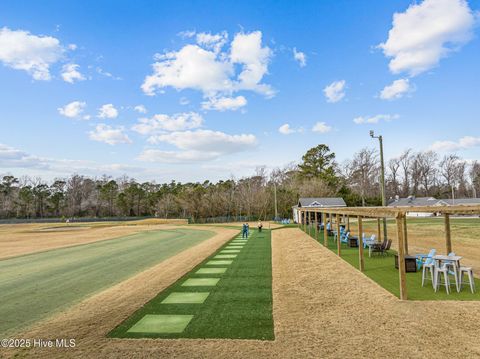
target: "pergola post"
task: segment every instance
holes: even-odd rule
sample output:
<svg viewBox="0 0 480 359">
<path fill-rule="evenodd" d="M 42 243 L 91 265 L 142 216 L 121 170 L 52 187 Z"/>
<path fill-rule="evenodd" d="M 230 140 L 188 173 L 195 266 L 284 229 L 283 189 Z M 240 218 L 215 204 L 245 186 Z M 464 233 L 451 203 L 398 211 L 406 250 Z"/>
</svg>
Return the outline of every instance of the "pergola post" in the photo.
<svg viewBox="0 0 480 359">
<path fill-rule="evenodd" d="M 451 234 L 450 219 L 450 214 L 446 213 L 444 215 L 445 229 L 445 233 L 446 247 L 447 255 L 452 252 Z"/>
<path fill-rule="evenodd" d="M 404 239 L 405 255 L 409 255 L 408 235 L 407 226 L 407 219 L 405 215 L 403 218 L 403 227 Z"/>
<path fill-rule="evenodd" d="M 337 250 L 338 256 L 341 256 L 341 247 L 340 230 L 340 215 L 338 214 L 336 214 L 336 218 L 337 236 Z"/>
<path fill-rule="evenodd" d="M 308 211 L 305 210 L 304 213 L 304 232 L 307 233 L 307 217 Z"/>
<path fill-rule="evenodd" d="M 364 251 L 362 238 L 363 228 L 362 217 L 360 216 L 358 216 L 358 236 L 359 256 L 359 267 L 360 271 L 364 272 Z"/>
<path fill-rule="evenodd" d="M 346 218 L 347 231 L 349 232 L 350 230 L 350 217 L 348 214 Z"/>
<path fill-rule="evenodd" d="M 318 240 L 318 212 L 315 212 L 315 216 L 314 214 L 315 220 L 315 239 Z"/>
<path fill-rule="evenodd" d="M 377 238 L 378 236 L 377 240 L 380 242 L 382 241 L 382 237 L 381 228 L 380 218 L 377 218 Z"/>
<path fill-rule="evenodd" d="M 324 231 L 324 246 L 327 247 L 328 247 L 328 238 L 327 221 L 327 213 L 325 212 L 323 213 Z"/>
<path fill-rule="evenodd" d="M 398 255 L 399 273 L 400 295 L 400 300 L 406 300 L 407 298 L 406 273 L 404 244 L 403 227 L 403 219 L 405 215 L 399 212 L 396 217 L 397 232 L 398 248 Z"/>
</svg>

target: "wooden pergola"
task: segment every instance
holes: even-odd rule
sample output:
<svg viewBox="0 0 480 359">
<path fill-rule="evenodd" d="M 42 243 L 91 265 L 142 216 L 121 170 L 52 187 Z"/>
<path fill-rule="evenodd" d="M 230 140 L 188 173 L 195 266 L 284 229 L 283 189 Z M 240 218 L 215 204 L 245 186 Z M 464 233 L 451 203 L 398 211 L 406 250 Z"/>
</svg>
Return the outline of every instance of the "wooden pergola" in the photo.
<svg viewBox="0 0 480 359">
<path fill-rule="evenodd" d="M 363 246 L 361 242 L 363 230 L 363 219 L 370 218 L 377 219 L 378 233 L 378 240 L 381 240 L 381 233 L 380 220 L 383 218 L 391 218 L 396 220 L 396 232 L 398 244 L 399 277 L 400 281 L 400 299 L 407 300 L 405 256 L 409 254 L 408 239 L 408 233 L 406 215 L 409 212 L 432 213 L 443 216 L 445 229 L 445 248 L 447 254 L 452 252 L 452 246 L 450 220 L 450 215 L 480 215 L 480 206 L 476 205 L 474 206 L 423 206 L 401 207 L 369 207 L 317 208 L 299 208 L 300 214 L 300 219 L 299 226 L 303 225 L 306 232 L 307 228 L 307 215 L 309 219 L 314 213 L 315 235 L 318 236 L 318 213 L 322 213 L 324 220 L 324 245 L 327 246 L 328 240 L 326 221 L 329 218 L 332 230 L 335 222 L 337 233 L 340 233 L 340 225 L 343 217 L 345 225 L 350 229 L 350 217 L 356 217 L 358 222 L 359 252 L 359 269 L 364 272 L 364 261 Z M 341 257 L 341 241 L 337 238 L 337 253 Z"/>
</svg>

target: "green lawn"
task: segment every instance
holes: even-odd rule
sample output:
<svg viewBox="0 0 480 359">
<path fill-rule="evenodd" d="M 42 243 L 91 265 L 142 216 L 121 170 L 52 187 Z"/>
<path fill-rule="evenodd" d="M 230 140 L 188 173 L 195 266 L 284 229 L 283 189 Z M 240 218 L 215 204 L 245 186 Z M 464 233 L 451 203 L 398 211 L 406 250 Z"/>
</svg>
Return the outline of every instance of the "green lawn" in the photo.
<svg viewBox="0 0 480 359">
<path fill-rule="evenodd" d="M 151 231 L 99 242 L 0 260 L 0 332 L 1 336 L 13 333 L 36 321 L 67 307 L 89 296 L 124 280 L 212 236 L 214 232 L 183 229 L 175 230 Z"/>
<path fill-rule="evenodd" d="M 423 288 L 421 284 L 421 279 L 422 271 L 414 273 L 407 273 L 407 289 L 408 299 L 413 300 L 480 300 L 480 294 L 478 291 L 474 294 L 472 294 L 468 285 L 464 286 L 461 292 L 457 293 L 454 285 L 451 285 L 451 294 L 448 295 L 444 287 L 440 287 L 439 291 L 435 293 L 429 281 Z M 368 249 L 364 250 L 365 266 L 365 274 L 384 288 L 399 298 L 399 274 L 394 265 L 394 255 L 395 251 L 390 251 L 389 256 L 375 256 L 371 258 L 368 255 Z M 341 258 L 356 268 L 359 269 L 359 259 L 358 248 L 349 248 L 346 243 L 342 243 L 341 254 Z M 337 244 L 334 242 L 333 237 L 328 237 L 328 249 L 337 254 Z M 324 241 L 323 231 L 320 231 L 317 239 L 323 246 Z M 480 290 L 480 280 L 475 279 L 476 288 Z M 310 234 L 315 238 L 313 229 Z M 453 275 L 450 283 L 454 283 Z M 309 233 L 307 228 L 307 234 Z"/>
<path fill-rule="evenodd" d="M 271 251 L 271 234 L 269 230 L 265 230 L 260 234 L 254 231 L 246 243 L 233 239 L 211 256 L 168 288 L 159 294 L 111 332 L 109 337 L 124 337 L 137 338 L 141 337 L 162 338 L 221 338 L 274 340 L 272 308 L 272 274 Z M 198 303 L 178 303 L 178 301 L 195 301 Z M 156 318 L 160 321 L 160 325 L 155 325 Z"/>
</svg>

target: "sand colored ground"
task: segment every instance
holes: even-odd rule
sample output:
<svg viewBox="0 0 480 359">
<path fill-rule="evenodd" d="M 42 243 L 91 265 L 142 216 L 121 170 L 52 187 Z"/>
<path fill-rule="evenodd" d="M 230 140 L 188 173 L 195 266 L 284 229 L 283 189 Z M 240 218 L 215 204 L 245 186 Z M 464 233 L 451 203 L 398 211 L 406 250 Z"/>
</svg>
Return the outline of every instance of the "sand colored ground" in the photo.
<svg viewBox="0 0 480 359">
<path fill-rule="evenodd" d="M 109 330 L 154 295 L 192 267 L 228 239 L 230 233 L 226 232 L 182 253 L 159 265 L 86 301 L 66 312 L 38 325 L 27 333 L 22 333 L 19 337 L 77 338 L 77 348 L 68 350 L 46 349 L 19 353 L 25 355 L 32 354 L 36 357 L 125 358 L 166 357 L 195 358 L 421 358 L 458 357 L 472 358 L 480 356 L 480 302 L 428 302 L 400 301 L 361 273 L 296 228 L 276 230 L 272 234 L 274 321 L 276 340 L 268 342 L 237 340 L 139 340 L 109 339 L 105 337 Z"/>
<path fill-rule="evenodd" d="M 82 223 L 73 223 L 68 225 L 63 223 L 45 224 L 16 224 L 0 225 L 0 259 L 57 248 L 89 243 L 97 241 L 115 238 L 144 231 L 172 228 L 175 224 L 161 224 L 163 221 L 151 220 L 141 220 L 143 221 L 123 222 L 99 222 L 90 224 Z"/>
</svg>

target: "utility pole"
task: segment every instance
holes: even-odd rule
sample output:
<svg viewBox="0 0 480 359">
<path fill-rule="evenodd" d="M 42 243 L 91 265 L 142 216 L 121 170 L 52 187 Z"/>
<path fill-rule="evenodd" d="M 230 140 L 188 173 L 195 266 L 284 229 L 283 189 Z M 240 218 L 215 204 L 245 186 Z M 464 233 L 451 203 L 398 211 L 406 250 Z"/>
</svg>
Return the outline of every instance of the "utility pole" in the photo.
<svg viewBox="0 0 480 359">
<path fill-rule="evenodd" d="M 275 213 L 275 221 L 279 220 L 278 219 L 278 215 L 277 200 L 276 183 L 274 180 L 274 205 L 275 209 L 274 207 Z"/>
<path fill-rule="evenodd" d="M 382 206 L 385 207 L 386 205 L 386 198 L 385 177 L 385 167 L 384 163 L 383 144 L 383 137 L 382 135 L 376 136 L 373 130 L 370 131 L 370 136 L 373 138 L 378 138 L 379 142 L 380 152 L 381 172 L 380 174 L 381 188 Z M 387 222 L 385 216 L 383 219 L 384 239 L 388 239 L 387 232 Z"/>
</svg>

